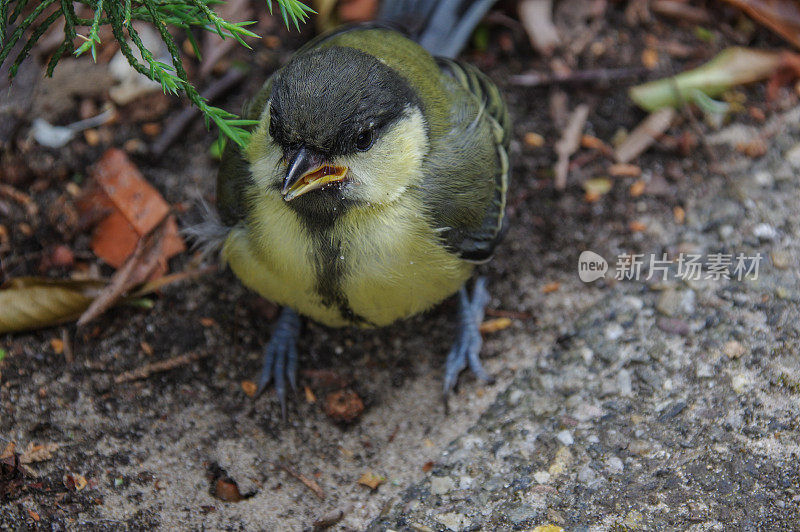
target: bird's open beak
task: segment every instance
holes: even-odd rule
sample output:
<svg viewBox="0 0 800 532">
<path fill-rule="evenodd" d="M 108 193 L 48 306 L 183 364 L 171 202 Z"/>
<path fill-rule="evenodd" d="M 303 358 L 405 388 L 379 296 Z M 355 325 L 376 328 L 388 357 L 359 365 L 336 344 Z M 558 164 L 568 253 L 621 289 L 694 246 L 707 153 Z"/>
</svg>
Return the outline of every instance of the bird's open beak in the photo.
<svg viewBox="0 0 800 532">
<path fill-rule="evenodd" d="M 299 196 L 322 187 L 328 184 L 344 180 L 348 171 L 348 167 L 327 164 L 322 156 L 304 146 L 292 155 L 289 162 L 281 193 L 285 201 L 290 201 Z"/>
</svg>

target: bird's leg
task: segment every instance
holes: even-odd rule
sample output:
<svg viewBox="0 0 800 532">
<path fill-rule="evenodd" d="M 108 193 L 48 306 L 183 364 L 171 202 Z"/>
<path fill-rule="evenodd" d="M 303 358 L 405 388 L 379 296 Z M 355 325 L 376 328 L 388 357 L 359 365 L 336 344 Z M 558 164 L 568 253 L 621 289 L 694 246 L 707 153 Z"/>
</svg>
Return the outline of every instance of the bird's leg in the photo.
<svg viewBox="0 0 800 532">
<path fill-rule="evenodd" d="M 456 383 L 460 372 L 468 366 L 479 379 L 485 382 L 491 382 L 492 380 L 483 367 L 479 357 L 482 341 L 479 328 L 484 316 L 484 309 L 489 300 L 489 296 L 486 286 L 486 281 L 485 277 L 479 277 L 475 283 L 471 299 L 469 296 L 466 287 L 462 287 L 459 293 L 459 330 L 458 337 L 449 353 L 446 361 L 443 388 L 445 400 Z"/>
<path fill-rule="evenodd" d="M 296 390 L 296 378 L 298 359 L 296 344 L 299 335 L 301 322 L 299 316 L 288 307 L 283 307 L 269 342 L 265 347 L 262 370 L 258 382 L 258 394 L 262 393 L 270 381 L 274 381 L 275 390 L 280 402 L 283 418 L 286 419 L 286 379 L 293 390 Z"/>
</svg>

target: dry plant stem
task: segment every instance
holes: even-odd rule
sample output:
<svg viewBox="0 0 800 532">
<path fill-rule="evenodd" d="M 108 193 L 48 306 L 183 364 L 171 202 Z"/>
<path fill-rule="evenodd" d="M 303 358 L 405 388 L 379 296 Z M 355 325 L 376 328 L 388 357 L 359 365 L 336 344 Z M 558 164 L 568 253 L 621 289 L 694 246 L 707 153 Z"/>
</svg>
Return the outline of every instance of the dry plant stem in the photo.
<svg viewBox="0 0 800 532">
<path fill-rule="evenodd" d="M 572 84 L 595 83 L 602 85 L 607 85 L 622 80 L 640 77 L 648 71 L 644 68 L 629 68 L 607 69 L 602 68 L 598 69 L 590 69 L 565 73 L 552 72 L 548 73 L 530 72 L 510 77 L 510 82 L 515 85 L 532 87 L 565 84 Z"/>
<path fill-rule="evenodd" d="M 577 150 L 580 145 L 580 138 L 589 115 L 589 106 L 585 104 L 581 104 L 573 111 L 563 132 L 562 137 L 555 146 L 555 150 L 558 155 L 558 160 L 555 167 L 555 183 L 554 185 L 557 190 L 565 190 L 569 166 L 569 158 Z"/>
<path fill-rule="evenodd" d="M 158 265 L 162 252 L 162 247 L 168 216 L 146 237 L 139 240 L 133 253 L 126 261 L 121 268 L 116 271 L 109 284 L 98 296 L 81 316 L 76 324 L 81 327 L 97 317 L 116 304 L 121 297 L 130 289 L 148 278 Z"/>
<path fill-rule="evenodd" d="M 146 379 L 152 374 L 169 371 L 201 359 L 207 357 L 209 353 L 203 352 L 201 353 L 191 353 L 180 355 L 164 360 L 148 364 L 137 369 L 122 373 L 115 377 L 114 382 L 118 384 L 138 380 Z"/>
<path fill-rule="evenodd" d="M 318 499 L 323 500 L 325 499 L 325 494 L 319 484 L 313 480 L 296 471 L 286 464 L 276 464 L 279 468 L 284 470 L 288 474 L 298 480 L 311 490 L 316 495 Z"/>
</svg>

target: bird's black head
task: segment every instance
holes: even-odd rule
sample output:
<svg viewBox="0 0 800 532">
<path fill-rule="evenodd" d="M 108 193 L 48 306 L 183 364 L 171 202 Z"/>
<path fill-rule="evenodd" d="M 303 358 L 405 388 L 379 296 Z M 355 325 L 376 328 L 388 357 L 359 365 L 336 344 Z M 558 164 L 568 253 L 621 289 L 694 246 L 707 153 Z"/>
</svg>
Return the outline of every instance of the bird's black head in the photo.
<svg viewBox="0 0 800 532">
<path fill-rule="evenodd" d="M 281 147 L 288 151 L 302 145 L 328 158 L 345 155 L 368 150 L 382 130 L 400 117 L 408 106 L 418 106 L 417 98 L 404 78 L 372 55 L 353 48 L 335 46 L 298 55 L 276 76 L 270 102 L 270 134 Z"/>
<path fill-rule="evenodd" d="M 284 165 L 272 185 L 279 188 L 283 197 L 294 208 L 314 216 L 324 210 L 341 213 L 343 206 L 354 203 L 384 203 L 397 198 L 417 173 L 428 145 L 427 128 L 419 99 L 405 78 L 374 56 L 354 48 L 335 46 L 302 53 L 291 60 L 275 77 L 263 123 L 267 128 L 265 141 L 273 145 L 264 152 L 276 151 Z"/>
</svg>

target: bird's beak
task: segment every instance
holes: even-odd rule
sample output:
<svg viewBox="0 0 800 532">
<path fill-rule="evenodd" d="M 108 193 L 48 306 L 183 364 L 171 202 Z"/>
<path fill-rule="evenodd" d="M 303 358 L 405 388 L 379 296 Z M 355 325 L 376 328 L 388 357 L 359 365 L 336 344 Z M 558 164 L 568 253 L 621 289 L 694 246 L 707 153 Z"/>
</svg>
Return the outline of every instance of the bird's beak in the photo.
<svg viewBox="0 0 800 532">
<path fill-rule="evenodd" d="M 288 167 L 281 193 L 285 201 L 289 201 L 301 195 L 331 183 L 344 180 L 348 171 L 348 167 L 327 164 L 322 156 L 304 146 L 288 158 Z"/>
</svg>

